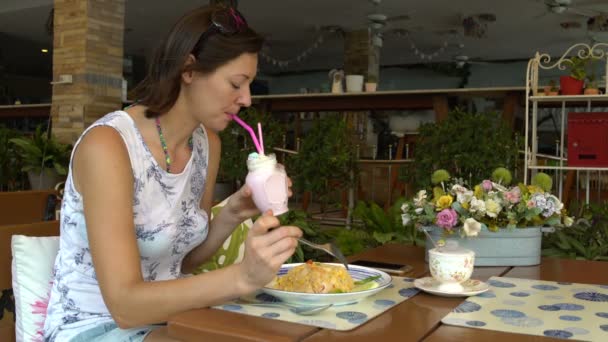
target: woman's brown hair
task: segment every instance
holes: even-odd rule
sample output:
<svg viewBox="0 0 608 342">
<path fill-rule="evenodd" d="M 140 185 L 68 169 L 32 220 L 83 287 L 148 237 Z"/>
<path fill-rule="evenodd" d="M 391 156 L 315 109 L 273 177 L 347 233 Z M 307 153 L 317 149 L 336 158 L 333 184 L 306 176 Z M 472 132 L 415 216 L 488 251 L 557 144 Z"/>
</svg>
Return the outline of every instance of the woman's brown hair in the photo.
<svg viewBox="0 0 608 342">
<path fill-rule="evenodd" d="M 215 32 L 205 32 L 216 28 L 212 26 L 211 17 L 215 11 L 227 9 L 222 5 L 208 5 L 192 10 L 180 18 L 157 49 L 149 65 L 148 72 L 144 79 L 133 91 L 134 96 L 138 103 L 147 107 L 146 116 L 151 117 L 158 116 L 168 111 L 175 103 L 179 94 L 181 85 L 181 76 L 183 72 L 194 71 L 204 74 L 209 74 L 228 62 L 244 53 L 256 53 L 260 51 L 263 43 L 263 38 L 245 24 L 233 33 L 228 34 L 221 31 Z M 187 60 L 190 54 L 194 55 L 196 61 L 186 67 Z"/>
</svg>

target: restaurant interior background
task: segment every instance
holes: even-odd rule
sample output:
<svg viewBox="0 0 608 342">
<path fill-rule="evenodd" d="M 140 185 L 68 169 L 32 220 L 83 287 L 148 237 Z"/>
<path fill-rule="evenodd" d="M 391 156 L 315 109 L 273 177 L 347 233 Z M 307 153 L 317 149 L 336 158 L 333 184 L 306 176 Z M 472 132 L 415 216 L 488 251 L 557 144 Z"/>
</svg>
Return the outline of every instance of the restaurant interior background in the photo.
<svg viewBox="0 0 608 342">
<path fill-rule="evenodd" d="M 321 319 L 306 319 L 312 326 L 281 321 L 285 314 L 261 312 L 262 317 L 239 315 L 232 305 L 222 305 L 225 310 L 193 309 L 170 318 L 168 325 L 172 334 L 190 335 L 190 340 L 327 341 L 400 340 L 533 341 L 539 335 L 588 339 L 590 330 L 575 327 L 589 322 L 602 337 L 608 332 L 606 262 L 608 258 L 608 139 L 608 105 L 606 92 L 607 53 L 588 70 L 604 95 L 551 95 L 550 83 L 571 72 L 573 68 L 540 70 L 534 54 L 545 53 L 555 63 L 575 44 L 608 44 L 608 0 L 172 0 L 0 0 L 0 263 L 0 311 L 0 340 L 11 342 L 22 323 L 39 324 L 38 320 L 14 318 L 41 314 L 39 302 L 23 300 L 24 269 L 42 298 L 47 295 L 54 257 L 38 241 L 35 248 L 10 248 L 13 235 L 57 236 L 60 228 L 61 188 L 74 140 L 94 119 L 133 102 L 126 94 L 144 77 L 149 56 L 171 24 L 186 11 L 209 2 L 227 2 L 237 6 L 254 28 L 267 38 L 260 56 L 258 75 L 252 87 L 254 106 L 238 116 L 263 122 L 266 151 L 272 147 L 295 183 L 287 214 L 280 216 L 281 224 L 301 227 L 305 238 L 317 244 L 334 243 L 351 260 L 396 263 L 407 278 L 390 287 L 395 298 L 373 300 L 376 317 L 361 313 L 359 306 L 335 307 L 324 311 L 352 331 L 335 331 Z M 517 185 L 507 190 L 521 205 L 505 204 L 497 220 L 489 219 L 477 239 L 462 238 L 460 242 L 482 245 L 471 281 L 492 284 L 494 293 L 477 297 L 443 298 L 413 290 L 415 279 L 433 274 L 424 256 L 434 243 L 419 228 L 429 229 L 436 242 L 443 237 L 438 221 L 443 212 L 479 208 L 460 201 L 457 187 L 434 193 L 446 173 L 438 172 L 431 186 L 433 170 L 455 166 L 457 181 L 485 197 L 500 187 L 471 180 L 473 171 L 485 181 L 499 165 L 509 168 Z M 253 150 L 251 138 L 235 123 L 221 133 L 222 159 L 216 190 L 226 186 L 227 192 L 213 196 L 216 214 L 222 199 L 243 183 L 246 155 Z M 243 222 L 199 271 L 231 264 L 241 257 L 248 223 Z M 571 117 L 581 118 L 577 133 L 600 158 L 591 166 L 568 149 Z M 338 79 L 354 72 L 377 84 L 377 91 L 348 91 Z M 300 244 L 289 262 L 334 260 L 326 253 Z M 481 314 L 482 304 L 491 320 L 506 323 L 504 331 L 484 330 L 485 318 L 461 319 L 461 314 Z M 516 229 L 512 223 L 513 208 L 526 208 Z M 12 279 L 18 254 L 30 260 Z M 456 240 L 467 228 L 453 225 L 446 228 Z M 481 258 L 494 259 L 495 267 L 476 267 Z M 553 217 L 545 217 L 531 197 L 553 212 Z M 531 315 L 561 323 L 552 328 Z M 565 295 L 585 301 L 584 307 L 565 300 Z M 585 121 L 576 112 L 590 112 L 595 121 Z M 71 61 L 89 53 L 70 73 Z M 52 41 L 58 37 L 70 41 L 67 47 Z M 545 175 L 532 187 L 530 177 Z M 447 326 L 458 320 L 470 327 Z M 493 301 L 510 310 L 494 310 Z M 585 293 L 572 295 L 572 284 Z M 526 282 L 511 284 L 510 276 Z M 60 75 L 74 76 L 74 80 L 61 80 Z M 421 212 L 431 220 L 419 221 Z M 526 283 L 534 280 L 534 293 Z M 534 335 L 512 335 L 534 331 Z"/>
<path fill-rule="evenodd" d="M 594 44 L 608 41 L 608 2 L 603 0 L 522 0 L 500 1 L 469 0 L 465 1 L 437 0 L 432 1 L 374 0 L 250 0 L 228 1 L 244 13 L 250 25 L 266 37 L 266 44 L 260 55 L 258 76 L 251 89 L 254 95 L 294 94 L 290 101 L 303 93 L 329 93 L 332 85 L 330 71 L 344 69 L 353 59 L 348 44 L 361 31 L 368 35 L 370 44 L 365 57 L 376 80 L 378 93 L 394 91 L 419 91 L 426 96 L 436 90 L 473 90 L 464 96 L 449 94 L 446 106 L 451 110 L 458 107 L 470 112 L 503 111 L 506 101 L 503 94 L 509 91 L 519 92 L 519 100 L 513 109 L 513 128 L 523 134 L 525 110 L 523 95 L 526 88 L 526 66 L 537 51 L 558 58 L 572 45 L 578 43 Z M 18 105 L 52 103 L 53 47 L 53 0 L 3 0 L 0 4 L 0 105 L 7 108 Z M 139 0 L 125 0 L 123 76 L 127 90 L 131 90 L 144 76 L 149 55 L 172 23 L 187 10 L 201 5 L 201 1 L 187 0 L 170 3 Z M 415 118 L 414 130 L 422 123 L 435 121 L 436 115 L 432 109 L 408 109 L 404 107 L 390 110 L 360 109 L 367 114 L 372 113 L 384 126 L 363 122 L 368 128 L 358 130 L 360 140 L 369 146 L 360 153 L 365 158 L 394 159 L 397 155 L 397 137 L 391 134 L 393 118 Z M 551 113 L 552 108 L 544 108 L 552 119 L 539 122 L 539 152 L 555 155 L 558 151 L 554 140 L 561 113 Z M 0 114 L 0 123 L 29 132 L 49 118 L 44 117 L 24 119 L 4 118 Z M 285 146 L 292 150 L 296 149 L 298 135 L 310 128 L 314 120 L 303 120 L 299 131 L 291 134 Z M 289 108 L 282 111 L 302 119 L 321 117 L 323 110 L 307 112 Z M 539 85 L 557 79 L 564 71 L 552 69 L 540 75 Z M 487 96 L 474 90 L 488 88 L 500 96 Z M 390 136 L 381 143 L 383 132 Z M 123 105 L 133 100 L 123 97 Z M 389 198 L 373 198 L 385 203 Z M 599 79 L 602 88 L 606 80 Z M 272 96 L 266 103 L 273 103 Z"/>
<path fill-rule="evenodd" d="M 473 0 L 461 1 L 439 0 L 432 1 L 374 0 L 261 0 L 234 1 L 253 27 L 267 37 L 267 43 L 262 55 L 258 80 L 267 84 L 268 93 L 294 93 L 307 90 L 328 91 L 328 71 L 344 66 L 344 32 L 370 28 L 379 36 L 380 64 L 379 90 L 473 87 L 524 86 L 525 64 L 538 50 L 558 57 L 573 43 L 608 42 L 605 21 L 602 26 L 592 23 L 596 16 L 608 12 L 608 2 L 600 0 L 528 0 L 494 1 Z M 3 0 L 0 5 L 0 104 L 9 105 L 18 100 L 22 103 L 48 103 L 51 97 L 52 55 L 52 0 Z M 165 2 L 126 0 L 124 42 L 124 75 L 130 88 L 143 77 L 147 58 L 153 48 L 177 17 L 189 9 L 200 5 L 201 1 L 187 0 L 174 2 L 168 7 Z M 462 75 L 469 72 L 467 82 L 462 85 Z M 261 87 L 256 91 L 265 92 L 267 87 Z"/>
</svg>

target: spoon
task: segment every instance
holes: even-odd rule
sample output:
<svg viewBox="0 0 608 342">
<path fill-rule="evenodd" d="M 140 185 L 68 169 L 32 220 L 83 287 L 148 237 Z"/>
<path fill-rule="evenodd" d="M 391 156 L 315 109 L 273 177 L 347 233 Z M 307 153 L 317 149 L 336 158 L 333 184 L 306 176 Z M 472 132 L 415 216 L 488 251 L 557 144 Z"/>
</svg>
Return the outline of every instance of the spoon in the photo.
<svg viewBox="0 0 608 342">
<path fill-rule="evenodd" d="M 326 310 L 327 309 L 334 305 L 333 304 L 317 305 L 305 305 L 299 306 L 278 302 L 271 303 L 271 302 L 266 303 L 260 302 L 252 302 L 240 299 L 235 302 L 238 304 L 242 304 L 254 306 L 267 307 L 280 307 L 289 309 L 292 312 L 299 315 L 314 315 Z"/>
<path fill-rule="evenodd" d="M 432 243 L 438 251 L 441 247 L 445 246 L 445 244 L 444 240 L 440 240 L 437 242 L 434 241 L 434 240 L 426 229 L 423 228 L 422 230 Z"/>
</svg>

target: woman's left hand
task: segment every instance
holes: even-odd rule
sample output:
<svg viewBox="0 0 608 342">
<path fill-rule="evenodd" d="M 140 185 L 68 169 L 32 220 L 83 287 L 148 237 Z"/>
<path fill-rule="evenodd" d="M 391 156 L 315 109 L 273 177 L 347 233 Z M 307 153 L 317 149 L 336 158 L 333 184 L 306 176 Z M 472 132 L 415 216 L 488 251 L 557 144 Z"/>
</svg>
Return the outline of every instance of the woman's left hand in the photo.
<svg viewBox="0 0 608 342">
<path fill-rule="evenodd" d="M 241 222 L 253 217 L 261 214 L 260 210 L 258 209 L 253 201 L 251 188 L 245 184 L 237 191 L 231 196 L 226 206 L 235 217 L 238 217 Z M 291 197 L 293 193 L 291 189 L 292 185 L 292 180 L 288 176 L 287 180 L 288 190 L 288 197 Z"/>
</svg>

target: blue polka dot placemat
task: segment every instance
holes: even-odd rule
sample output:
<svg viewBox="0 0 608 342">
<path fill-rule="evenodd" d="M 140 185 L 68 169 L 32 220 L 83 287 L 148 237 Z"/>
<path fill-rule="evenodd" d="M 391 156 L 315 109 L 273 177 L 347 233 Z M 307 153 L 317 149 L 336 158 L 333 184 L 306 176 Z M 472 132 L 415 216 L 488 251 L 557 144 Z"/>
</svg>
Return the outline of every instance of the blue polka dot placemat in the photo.
<svg viewBox="0 0 608 342">
<path fill-rule="evenodd" d="M 608 286 L 534 280 L 499 277 L 492 277 L 488 282 L 490 286 L 490 290 L 479 295 L 470 297 L 441 320 L 445 324 L 508 332 L 577 340 L 596 341 L 608 341 Z"/>
<path fill-rule="evenodd" d="M 239 303 L 235 302 L 231 302 L 213 307 L 215 309 L 225 310 L 250 315 L 285 321 L 331 329 L 344 331 L 353 329 L 361 325 L 394 306 L 416 295 L 420 291 L 413 284 L 414 279 L 393 276 L 391 284 L 383 290 L 356 303 L 331 307 L 324 311 L 312 316 L 306 316 L 298 315 L 290 311 L 290 309 L 281 307 L 262 307 Z M 261 293 L 257 295 L 259 301 L 276 301 L 276 298 L 270 299 L 266 297 L 273 297 L 266 294 Z"/>
</svg>

